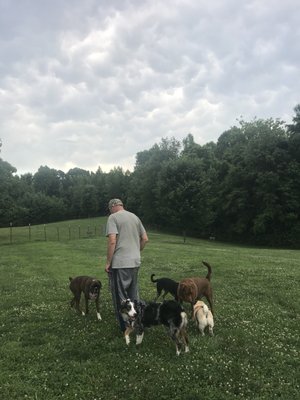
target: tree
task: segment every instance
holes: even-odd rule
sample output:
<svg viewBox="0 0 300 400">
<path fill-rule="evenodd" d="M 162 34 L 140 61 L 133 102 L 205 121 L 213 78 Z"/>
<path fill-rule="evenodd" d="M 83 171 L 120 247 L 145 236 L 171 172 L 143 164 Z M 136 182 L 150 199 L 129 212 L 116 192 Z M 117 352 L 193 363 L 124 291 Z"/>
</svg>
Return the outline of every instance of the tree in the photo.
<svg viewBox="0 0 300 400">
<path fill-rule="evenodd" d="M 41 166 L 38 170 L 38 172 L 34 174 L 33 179 L 33 184 L 36 192 L 40 192 L 49 196 L 60 196 L 61 194 L 63 182 L 65 180 L 65 176 L 64 172 L 55 170 L 50 168 L 46 166 Z"/>
<path fill-rule="evenodd" d="M 14 190 L 15 182 L 15 178 L 13 174 L 16 172 L 16 168 L 7 162 L 3 161 L 0 157 L 0 226 L 7 226 L 12 220 L 16 206 L 16 200 Z"/>
<path fill-rule="evenodd" d="M 229 240 L 255 241 L 257 243 L 275 244 L 286 243 L 291 230 L 290 223 L 297 213 L 293 199 L 295 195 L 294 180 L 289 171 L 293 162 L 289 149 L 289 138 L 282 121 L 271 119 L 267 120 L 256 120 L 249 122 L 240 121 L 240 127 L 234 127 L 220 136 L 217 145 L 217 152 L 219 159 L 219 182 L 220 188 L 218 198 L 218 213 L 216 221 L 216 226 L 223 235 L 227 234 Z"/>
<path fill-rule="evenodd" d="M 82 187 L 81 197 L 80 204 L 81 211 L 81 215 L 89 218 L 97 215 L 97 193 L 96 188 L 94 185 L 90 184 L 86 184 L 86 185 Z"/>
<path fill-rule="evenodd" d="M 200 159 L 181 158 L 177 160 L 172 160 L 165 164 L 159 173 L 155 191 L 159 201 L 156 210 L 160 222 L 160 226 L 178 232 L 187 232 L 190 234 L 195 234 L 206 237 L 211 233 L 211 226 L 214 219 L 214 212 L 212 211 L 210 194 L 211 184 L 208 176 L 204 171 L 202 163 Z"/>
<path fill-rule="evenodd" d="M 120 198 L 126 203 L 128 187 L 128 176 L 121 167 L 115 167 L 108 173 L 105 176 L 104 191 L 106 199 L 106 208 L 107 206 L 107 202 L 112 198 Z"/>
<path fill-rule="evenodd" d="M 296 115 L 293 118 L 293 124 L 289 124 L 287 125 L 288 131 L 292 133 L 293 134 L 300 134 L 300 104 L 298 104 L 294 109 Z"/>
<path fill-rule="evenodd" d="M 138 213 L 143 219 L 147 223 L 154 225 L 158 225 L 160 221 L 156 211 L 159 204 L 159 198 L 157 198 L 156 185 L 159 173 L 165 164 L 172 160 L 176 160 L 179 156 L 179 151 L 181 146 L 180 142 L 173 138 L 163 138 L 159 144 L 155 144 L 150 150 L 146 150 L 142 152 L 137 153 L 135 169 L 131 177 L 128 193 L 128 207 Z"/>
</svg>

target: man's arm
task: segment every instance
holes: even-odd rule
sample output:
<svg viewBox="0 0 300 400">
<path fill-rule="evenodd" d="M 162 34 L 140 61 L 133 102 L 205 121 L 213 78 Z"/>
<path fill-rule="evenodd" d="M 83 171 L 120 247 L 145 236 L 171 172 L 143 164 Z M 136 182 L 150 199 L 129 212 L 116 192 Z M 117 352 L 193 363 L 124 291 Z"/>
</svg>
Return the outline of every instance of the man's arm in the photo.
<svg viewBox="0 0 300 400">
<path fill-rule="evenodd" d="M 142 251 L 144 248 L 149 239 L 148 238 L 146 231 L 141 237 L 140 240 L 140 250 Z"/>
<path fill-rule="evenodd" d="M 112 260 L 116 245 L 117 240 L 116 239 L 117 234 L 110 234 L 108 235 L 107 250 L 107 257 L 105 269 L 106 272 L 109 272 Z"/>
</svg>

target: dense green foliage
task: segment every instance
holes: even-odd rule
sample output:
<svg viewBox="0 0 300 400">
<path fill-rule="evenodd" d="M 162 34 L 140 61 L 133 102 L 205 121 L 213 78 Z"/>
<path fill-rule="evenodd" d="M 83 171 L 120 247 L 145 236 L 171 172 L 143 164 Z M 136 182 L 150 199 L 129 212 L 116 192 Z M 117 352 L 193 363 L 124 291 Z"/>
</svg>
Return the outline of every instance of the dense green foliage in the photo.
<svg viewBox="0 0 300 400">
<path fill-rule="evenodd" d="M 142 254 L 142 265 L 139 273 L 140 295 L 144 300 L 153 300 L 156 294 L 155 286 L 150 280 L 150 274 L 155 273 L 157 277 L 167 276 L 176 280 L 186 277 L 207 275 L 200 261 L 206 259 L 212 266 L 212 282 L 215 304 L 215 320 L 214 337 L 201 337 L 192 319 L 189 304 L 184 304 L 189 318 L 188 329 L 190 352 L 176 357 L 175 347 L 162 326 L 147 329 L 142 345 L 137 347 L 134 341 L 127 347 L 115 320 L 107 277 L 105 272 L 106 238 L 102 236 L 76 240 L 28 242 L 1 246 L 0 273 L 1 306 L 0 323 L 0 392 L 2 400 L 77 400 L 111 400 L 115 399 L 138 400 L 226 400 L 241 399 L 254 400 L 299 399 L 299 273 L 300 251 L 236 246 L 213 241 L 190 239 L 184 244 L 181 237 L 149 231 L 149 242 Z M 86 317 L 78 316 L 69 306 L 71 296 L 68 277 L 85 274 L 97 276 L 103 284 L 100 300 L 101 322 L 97 321 L 94 303 L 90 305 L 90 314 Z M 105 218 L 98 218 L 90 224 L 105 225 Z M 78 221 L 82 226 L 86 221 Z"/>
<path fill-rule="evenodd" d="M 270 119 L 266 120 L 255 119 L 251 122 L 239 121 L 238 125 L 221 134 L 217 143 L 208 143 L 202 146 L 195 142 L 191 133 L 181 143 L 173 138 L 165 139 L 148 150 L 144 150 L 136 155 L 136 164 L 133 172 L 124 172 L 119 166 L 107 173 L 102 172 L 100 168 L 94 173 L 77 168 L 72 169 L 66 173 L 42 165 L 35 174 L 16 175 L 16 169 L 8 163 L 0 159 L 0 226 L 46 223 L 65 219 L 84 218 L 107 214 L 107 201 L 112 197 L 119 197 L 123 199 L 128 209 L 138 214 L 148 226 L 205 238 L 212 236 L 223 240 L 277 246 L 300 247 L 300 104 L 295 109 L 293 124 L 285 125 L 282 121 Z"/>
</svg>

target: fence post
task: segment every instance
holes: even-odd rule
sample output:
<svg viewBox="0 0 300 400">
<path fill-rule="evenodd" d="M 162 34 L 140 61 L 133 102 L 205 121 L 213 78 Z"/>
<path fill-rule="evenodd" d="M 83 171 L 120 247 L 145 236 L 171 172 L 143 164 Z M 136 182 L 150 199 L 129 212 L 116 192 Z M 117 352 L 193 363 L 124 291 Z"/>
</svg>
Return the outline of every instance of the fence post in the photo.
<svg viewBox="0 0 300 400">
<path fill-rule="evenodd" d="M 12 222 L 10 222 L 10 244 L 12 244 Z"/>
</svg>

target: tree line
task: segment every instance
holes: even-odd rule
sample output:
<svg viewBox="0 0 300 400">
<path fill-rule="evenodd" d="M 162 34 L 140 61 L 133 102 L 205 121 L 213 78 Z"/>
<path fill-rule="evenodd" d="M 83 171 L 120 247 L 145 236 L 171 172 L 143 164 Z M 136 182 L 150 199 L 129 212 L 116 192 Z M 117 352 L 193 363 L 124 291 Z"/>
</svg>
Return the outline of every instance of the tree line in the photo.
<svg viewBox="0 0 300 400">
<path fill-rule="evenodd" d="M 78 168 L 71 169 L 66 173 L 42 165 L 35 174 L 28 173 L 19 176 L 15 167 L 0 158 L 0 226 L 48 223 L 61 220 L 99 216 L 108 214 L 107 203 L 110 198 L 117 197 L 123 199 L 127 209 L 138 214 L 147 226 L 176 233 L 206 238 L 215 237 L 220 240 L 275 246 L 300 246 L 300 104 L 294 108 L 295 114 L 292 125 L 276 119 L 255 119 L 250 122 L 241 121 L 220 135 L 217 141 L 201 145 L 195 143 L 193 135 L 189 134 L 180 142 L 174 138 L 165 138 L 149 149 L 137 153 L 134 171 L 130 173 L 117 166 L 109 172 L 103 172 L 100 167 L 95 173 Z"/>
</svg>

